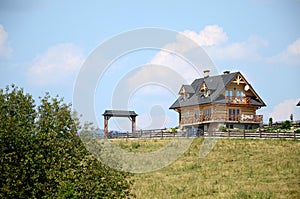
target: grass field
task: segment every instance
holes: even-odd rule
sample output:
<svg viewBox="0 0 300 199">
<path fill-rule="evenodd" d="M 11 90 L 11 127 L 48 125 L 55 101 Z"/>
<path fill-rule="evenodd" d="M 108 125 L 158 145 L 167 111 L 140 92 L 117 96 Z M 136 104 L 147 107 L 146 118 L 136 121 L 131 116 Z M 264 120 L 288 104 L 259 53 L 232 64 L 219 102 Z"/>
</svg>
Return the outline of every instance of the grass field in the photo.
<svg viewBox="0 0 300 199">
<path fill-rule="evenodd" d="M 267 139 L 263 140 L 241 139 L 219 139 L 216 145 L 210 153 L 204 158 L 199 158 L 199 150 L 204 138 L 196 138 L 187 152 L 182 155 L 178 160 L 169 166 L 155 172 L 133 175 L 134 182 L 132 191 L 136 198 L 192 198 L 300 198 L 300 141 L 290 140 L 277 140 Z M 114 143 L 129 151 L 138 152 L 147 152 L 158 149 L 168 143 L 169 139 L 146 139 L 142 140 L 122 140 L 114 141 Z"/>
</svg>

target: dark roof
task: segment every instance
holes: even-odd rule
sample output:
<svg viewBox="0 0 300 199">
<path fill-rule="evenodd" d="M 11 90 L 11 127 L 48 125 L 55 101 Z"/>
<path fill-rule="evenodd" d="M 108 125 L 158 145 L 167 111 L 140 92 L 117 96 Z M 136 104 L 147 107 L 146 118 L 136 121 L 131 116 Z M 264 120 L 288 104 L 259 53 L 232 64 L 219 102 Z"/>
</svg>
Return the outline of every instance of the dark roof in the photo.
<svg viewBox="0 0 300 199">
<path fill-rule="evenodd" d="M 195 91 L 188 98 L 184 98 L 184 96 L 179 96 L 179 98 L 174 102 L 170 108 L 171 109 L 176 109 L 176 108 L 203 104 L 216 103 L 224 104 L 226 103 L 225 96 L 224 96 L 222 91 L 224 90 L 226 86 L 230 84 L 235 77 L 239 74 L 242 76 L 240 72 L 234 72 L 232 73 L 219 75 L 215 76 L 211 76 L 194 80 L 191 85 L 192 89 L 190 87 L 189 90 Z M 251 98 L 250 100 L 250 104 L 256 106 L 265 106 L 265 104 L 258 96 L 255 92 L 251 86 L 247 81 L 247 83 L 251 89 L 257 97 L 258 98 Z M 210 96 L 204 97 L 204 93 L 200 92 L 200 88 L 203 83 L 203 81 L 210 92 Z M 186 88 L 188 88 L 187 85 L 182 85 Z"/>
<path fill-rule="evenodd" d="M 119 110 L 105 110 L 105 112 L 101 115 L 105 116 L 120 117 L 129 117 L 135 116 L 139 115 L 135 113 L 135 111 Z"/>
<path fill-rule="evenodd" d="M 300 106 L 300 100 L 297 105 L 295 106 Z"/>
</svg>

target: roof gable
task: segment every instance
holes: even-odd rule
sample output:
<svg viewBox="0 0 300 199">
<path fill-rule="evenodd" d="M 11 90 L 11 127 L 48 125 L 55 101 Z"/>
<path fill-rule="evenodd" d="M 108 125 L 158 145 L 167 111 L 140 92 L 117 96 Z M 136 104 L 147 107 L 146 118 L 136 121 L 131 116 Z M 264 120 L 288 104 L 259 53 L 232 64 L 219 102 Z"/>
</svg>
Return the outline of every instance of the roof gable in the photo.
<svg viewBox="0 0 300 199">
<path fill-rule="evenodd" d="M 179 94 L 190 93 L 190 94 L 195 93 L 195 92 L 192 86 L 190 85 L 182 85 L 181 90 L 180 88 Z"/>
<path fill-rule="evenodd" d="M 255 105 L 257 105 L 266 106 L 262 99 L 259 96 L 255 91 L 252 86 L 252 85 L 248 83 L 248 82 L 240 72 L 237 72 L 235 76 L 232 81 L 228 83 L 227 82 L 226 88 L 231 82 L 236 84 L 238 85 L 243 84 L 244 86 L 244 90 L 247 91 L 249 90 L 256 98 L 257 102 L 256 100 L 256 103 L 254 99 L 252 99 L 252 104 L 250 101 L 250 104 Z"/>
</svg>

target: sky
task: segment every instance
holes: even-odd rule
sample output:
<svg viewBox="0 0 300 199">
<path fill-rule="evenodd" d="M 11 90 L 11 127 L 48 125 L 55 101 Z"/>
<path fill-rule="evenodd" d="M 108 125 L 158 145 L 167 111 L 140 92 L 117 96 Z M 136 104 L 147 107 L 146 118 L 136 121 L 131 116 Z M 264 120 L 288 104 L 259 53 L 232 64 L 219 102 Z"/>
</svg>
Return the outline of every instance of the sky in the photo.
<svg viewBox="0 0 300 199">
<path fill-rule="evenodd" d="M 74 103 L 74 94 L 76 90 L 76 81 L 86 62 L 100 45 L 108 41 L 115 41 L 118 36 L 134 30 L 149 28 L 159 28 L 166 32 L 175 31 L 189 38 L 203 49 L 214 65 L 208 68 L 217 73 L 221 73 L 226 70 L 233 71 L 240 71 L 267 105 L 258 110 L 257 114 L 263 114 L 265 123 L 271 117 L 276 121 L 288 120 L 293 113 L 294 120 L 300 120 L 300 107 L 295 106 L 300 100 L 300 23 L 300 0 L 288 0 L 202 1 L 155 1 L 97 1 L 89 0 L 85 1 L 31 0 L 0 0 L 0 89 L 13 83 L 23 88 L 37 99 L 48 91 L 52 96 L 58 95 L 64 98 L 66 103 Z M 146 48 L 125 53 L 115 58 L 97 80 L 92 96 L 94 102 L 91 106 L 96 117 L 94 123 L 103 129 L 103 119 L 101 115 L 105 109 L 128 109 L 138 112 L 137 123 L 138 129 L 173 127 L 178 125 L 178 114 L 169 108 L 176 99 L 181 85 L 202 77 L 202 70 L 206 66 L 198 66 L 197 70 L 186 60 L 162 49 Z M 130 129 L 130 120 L 124 119 L 110 119 L 110 128 L 123 131 Z M 121 45 L 133 43 L 140 38 L 146 39 L 146 35 L 137 35 L 129 41 L 123 41 Z M 173 50 L 179 49 L 180 38 L 174 43 L 166 43 L 164 47 L 171 46 Z M 155 43 L 155 39 L 149 35 L 149 40 Z M 116 48 L 106 50 L 114 52 Z"/>
</svg>

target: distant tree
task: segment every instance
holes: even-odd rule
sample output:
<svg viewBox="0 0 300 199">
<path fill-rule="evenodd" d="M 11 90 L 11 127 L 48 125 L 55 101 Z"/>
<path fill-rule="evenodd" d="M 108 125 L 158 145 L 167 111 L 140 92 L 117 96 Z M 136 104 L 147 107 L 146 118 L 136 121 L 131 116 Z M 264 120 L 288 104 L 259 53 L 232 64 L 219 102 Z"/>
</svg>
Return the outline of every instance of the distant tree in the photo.
<svg viewBox="0 0 300 199">
<path fill-rule="evenodd" d="M 273 125 L 273 120 L 271 116 L 269 119 L 269 127 L 272 127 Z"/>
<path fill-rule="evenodd" d="M 23 90 L 13 85 L 4 90 L 0 89 L 0 198 L 111 198 L 123 198 L 128 197 L 130 190 L 130 182 L 126 179 L 128 174 L 111 169 L 95 159 L 86 149 L 77 134 L 78 129 L 77 118 L 72 118 L 71 105 L 63 103 L 63 100 L 56 97 L 52 99 L 48 93 L 41 100 L 40 105 L 36 107 L 33 99 L 31 95 L 25 94 Z"/>
<path fill-rule="evenodd" d="M 290 117 L 291 122 L 293 122 L 293 114 L 291 114 Z"/>
</svg>

